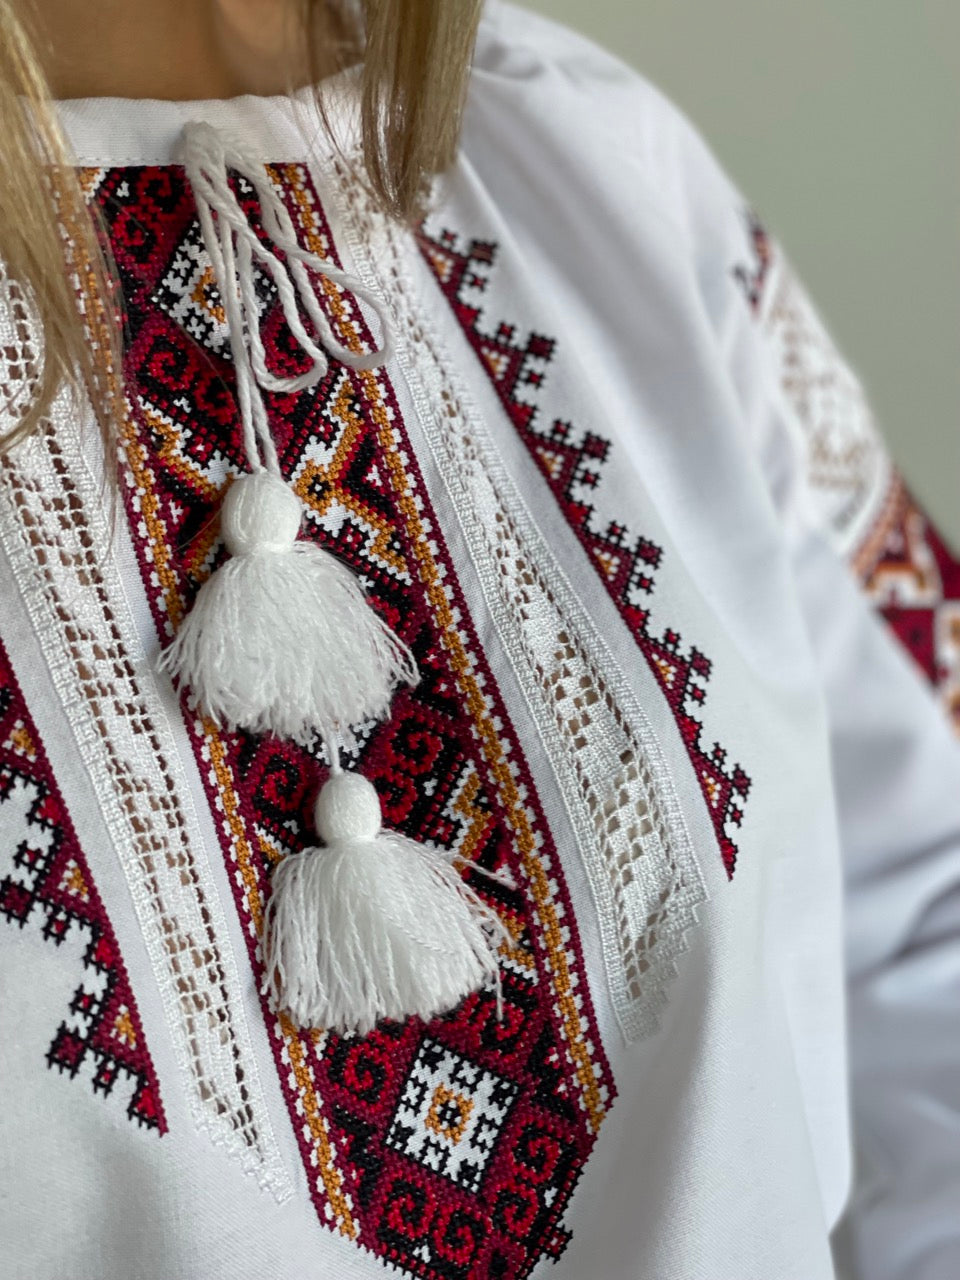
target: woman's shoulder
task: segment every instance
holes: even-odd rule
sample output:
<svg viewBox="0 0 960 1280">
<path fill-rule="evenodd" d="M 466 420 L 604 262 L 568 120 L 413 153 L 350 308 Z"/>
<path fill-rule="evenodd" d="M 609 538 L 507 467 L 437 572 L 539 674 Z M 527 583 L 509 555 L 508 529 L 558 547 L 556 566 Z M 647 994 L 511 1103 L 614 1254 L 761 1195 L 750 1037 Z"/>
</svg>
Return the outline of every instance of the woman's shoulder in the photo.
<svg viewBox="0 0 960 1280">
<path fill-rule="evenodd" d="M 462 134 L 463 179 L 481 192 L 481 202 L 542 281 L 558 283 L 567 298 L 591 297 L 593 308 L 604 295 L 631 306 L 634 329 L 654 279 L 665 283 L 669 303 L 690 317 L 698 313 L 719 333 L 742 319 L 744 289 L 764 266 L 772 242 L 746 196 L 685 110 L 645 74 L 566 26 L 503 0 L 488 0 L 480 27 Z M 493 232 L 473 228 L 471 235 L 490 238 Z"/>
<path fill-rule="evenodd" d="M 465 124 L 464 145 L 469 159 L 481 163 L 495 156 L 500 163 L 519 161 L 535 184 L 538 174 L 549 175 L 554 196 L 561 185 L 568 199 L 580 201 L 602 218 L 605 203 L 631 200 L 634 212 L 672 221 L 685 240 L 710 238 L 718 220 L 732 215 L 739 220 L 744 200 L 687 111 L 646 75 L 572 28 L 504 0 L 487 0 L 479 31 Z"/>
</svg>

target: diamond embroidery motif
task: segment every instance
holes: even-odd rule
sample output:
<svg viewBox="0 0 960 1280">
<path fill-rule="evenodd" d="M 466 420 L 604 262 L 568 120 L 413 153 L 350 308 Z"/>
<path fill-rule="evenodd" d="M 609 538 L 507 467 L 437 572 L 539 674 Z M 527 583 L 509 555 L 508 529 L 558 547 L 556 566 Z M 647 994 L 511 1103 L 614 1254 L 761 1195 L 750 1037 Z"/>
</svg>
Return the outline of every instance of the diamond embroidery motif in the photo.
<svg viewBox="0 0 960 1280">
<path fill-rule="evenodd" d="M 232 360 L 228 327 L 213 269 L 203 245 L 199 224 L 194 222 L 188 228 L 154 293 L 154 300 L 180 327 L 200 344 L 226 360 Z M 259 315 L 261 319 L 275 297 L 275 287 L 263 271 L 255 265 L 253 275 Z M 249 189 L 242 179 L 238 179 L 238 192 L 249 194 Z"/>
<path fill-rule="evenodd" d="M 518 1091 L 517 1085 L 475 1064 L 429 1037 L 423 1042 L 413 1064 L 395 1116 L 386 1137 L 387 1144 L 471 1192 L 478 1192 L 487 1163 Z"/>
</svg>

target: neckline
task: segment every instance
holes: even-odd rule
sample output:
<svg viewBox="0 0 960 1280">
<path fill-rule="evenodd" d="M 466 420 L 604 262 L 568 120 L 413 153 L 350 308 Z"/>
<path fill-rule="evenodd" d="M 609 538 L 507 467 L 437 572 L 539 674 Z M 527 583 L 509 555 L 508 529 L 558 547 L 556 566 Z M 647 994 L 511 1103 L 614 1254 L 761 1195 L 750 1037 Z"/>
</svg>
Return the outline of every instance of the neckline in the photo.
<svg viewBox="0 0 960 1280">
<path fill-rule="evenodd" d="M 175 164 L 182 127 L 189 121 L 199 120 L 243 134 L 251 155 L 266 162 L 284 162 L 331 157 L 339 149 L 346 151 L 359 140 L 359 81 L 361 68 L 359 63 L 323 80 L 316 86 L 324 103 L 332 133 L 331 137 L 313 105 L 314 86 L 308 84 L 288 94 L 262 96 L 247 94 L 225 99 L 202 99 L 179 101 L 146 98 L 92 97 L 53 100 L 52 106 L 59 121 L 72 163 L 80 167 L 111 167 Z"/>
</svg>

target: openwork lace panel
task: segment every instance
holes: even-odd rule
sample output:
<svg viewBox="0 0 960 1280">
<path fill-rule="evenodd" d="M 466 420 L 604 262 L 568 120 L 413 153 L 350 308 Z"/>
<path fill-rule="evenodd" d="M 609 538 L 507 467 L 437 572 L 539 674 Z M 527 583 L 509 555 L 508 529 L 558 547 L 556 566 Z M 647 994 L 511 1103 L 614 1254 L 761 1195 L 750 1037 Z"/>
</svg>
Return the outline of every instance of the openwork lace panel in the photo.
<svg viewBox="0 0 960 1280">
<path fill-rule="evenodd" d="M 544 538 L 502 462 L 481 415 L 476 411 L 427 321 L 399 233 L 369 205 L 342 169 L 340 190 L 360 232 L 352 246 L 362 272 L 384 293 L 401 337 L 399 358 L 418 409 L 418 418 L 460 524 L 497 631 L 521 687 L 564 800 L 595 901 L 611 1000 L 625 1040 L 633 1042 L 655 1031 L 689 929 L 706 892 L 674 788 L 651 725 Z"/>
<path fill-rule="evenodd" d="M 841 354 L 780 247 L 754 215 L 747 214 L 753 265 L 740 265 L 735 271 L 768 342 L 784 393 L 793 408 L 804 463 L 807 496 L 821 527 L 855 574 L 870 601 L 927 677 L 955 731 L 960 733 L 960 558 L 934 524 L 903 478 L 881 432 L 860 379 Z"/>
<path fill-rule="evenodd" d="M 102 485 L 81 450 L 89 444 L 66 392 L 57 397 L 49 423 L 13 451 L 0 472 L 0 541 L 39 644 L 129 888 L 159 988 L 195 1122 L 281 1200 L 292 1192 L 265 1109 L 241 1004 L 240 985 L 210 869 L 195 837 L 196 819 L 172 735 L 119 578 Z M 0 270 L 0 385 L 5 389 L 4 426 L 12 426 L 28 398 L 41 356 L 24 293 Z"/>
</svg>

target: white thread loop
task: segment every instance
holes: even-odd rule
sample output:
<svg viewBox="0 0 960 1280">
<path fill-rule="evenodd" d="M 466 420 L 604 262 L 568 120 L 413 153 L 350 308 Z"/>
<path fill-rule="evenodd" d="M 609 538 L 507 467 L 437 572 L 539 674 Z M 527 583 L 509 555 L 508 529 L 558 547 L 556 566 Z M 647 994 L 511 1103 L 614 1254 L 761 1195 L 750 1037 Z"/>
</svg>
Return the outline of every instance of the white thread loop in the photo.
<svg viewBox="0 0 960 1280">
<path fill-rule="evenodd" d="M 293 393 L 315 385 L 327 374 L 330 355 L 346 366 L 360 370 L 377 367 L 390 359 L 392 340 L 385 306 L 362 283 L 327 260 L 300 245 L 290 213 L 262 163 L 247 153 L 243 141 L 200 120 L 184 125 L 179 154 L 195 198 L 202 233 L 212 263 L 227 322 L 248 461 L 253 472 L 264 467 L 279 475 L 276 449 L 269 428 L 261 391 Z M 269 370 L 261 334 L 254 268 L 257 264 L 273 280 L 287 325 L 312 364 L 306 372 L 295 377 L 280 377 Z M 336 336 L 318 298 L 308 268 L 365 302 L 378 317 L 382 335 L 381 348 L 361 354 L 344 346 Z M 230 169 L 238 173 L 256 190 L 264 232 L 283 258 L 252 228 L 229 182 Z M 301 317 L 301 307 L 313 326 L 320 344 L 309 335 Z"/>
</svg>

